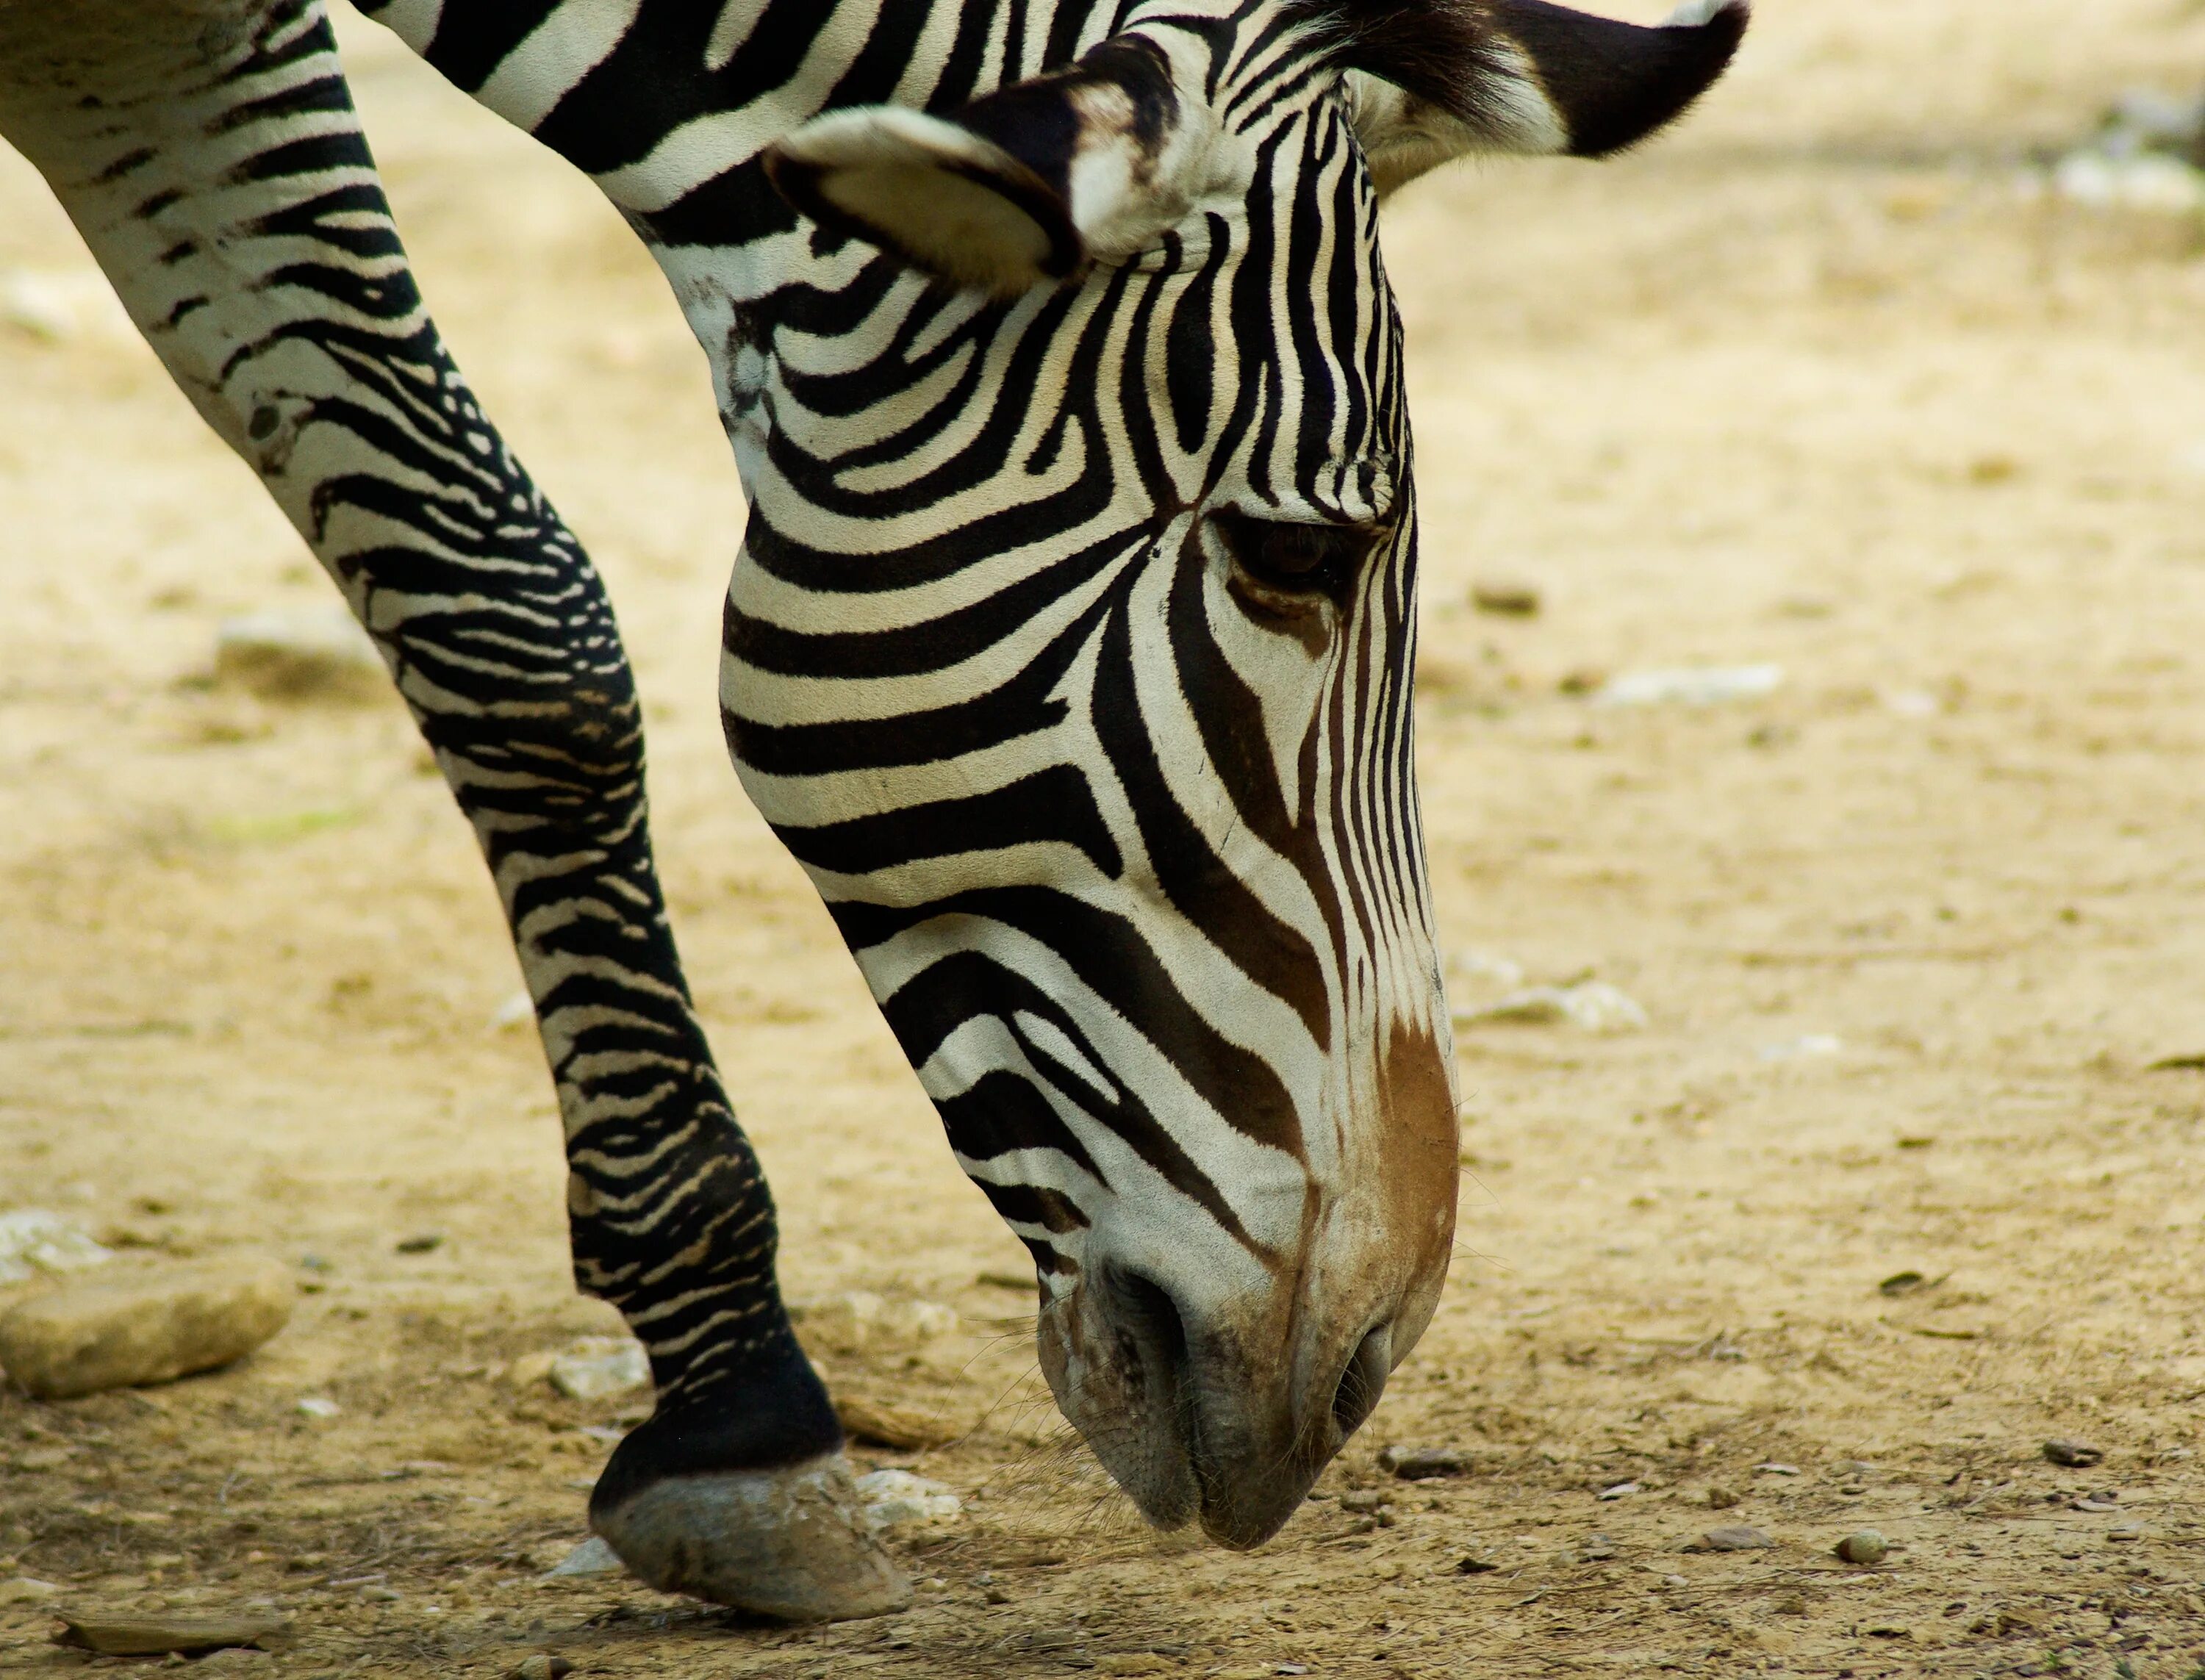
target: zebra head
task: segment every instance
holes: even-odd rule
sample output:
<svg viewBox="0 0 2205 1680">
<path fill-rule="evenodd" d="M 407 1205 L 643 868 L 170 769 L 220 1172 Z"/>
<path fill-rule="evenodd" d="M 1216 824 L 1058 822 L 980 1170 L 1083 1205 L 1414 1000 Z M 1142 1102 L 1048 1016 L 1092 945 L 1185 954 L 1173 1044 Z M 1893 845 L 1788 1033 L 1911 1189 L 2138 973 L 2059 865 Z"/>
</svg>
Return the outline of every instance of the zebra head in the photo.
<svg viewBox="0 0 2205 1680">
<path fill-rule="evenodd" d="M 1474 151 L 1605 153 L 1667 122 L 1720 74 L 1744 27 L 1741 0 L 1643 30 L 1524 0 L 1346 0 L 1337 10 L 1263 0 L 1169 0 L 1101 19 L 1071 65 L 968 100 L 833 110 L 785 135 L 764 162 L 798 211 L 771 287 L 731 312 L 720 376 L 753 512 L 726 610 L 722 709 L 746 787 L 818 887 L 972 1177 L 1034 1254 L 1040 1278 L 1039 1353 L 1061 1407 L 1150 1520 L 1251 1546 L 1278 1529 L 1425 1329 L 1448 1267 L 1458 1179 L 1455 1078 L 1412 774 L 1416 524 L 1398 322 L 1376 237 L 1379 197 L 1444 159 Z"/>
</svg>

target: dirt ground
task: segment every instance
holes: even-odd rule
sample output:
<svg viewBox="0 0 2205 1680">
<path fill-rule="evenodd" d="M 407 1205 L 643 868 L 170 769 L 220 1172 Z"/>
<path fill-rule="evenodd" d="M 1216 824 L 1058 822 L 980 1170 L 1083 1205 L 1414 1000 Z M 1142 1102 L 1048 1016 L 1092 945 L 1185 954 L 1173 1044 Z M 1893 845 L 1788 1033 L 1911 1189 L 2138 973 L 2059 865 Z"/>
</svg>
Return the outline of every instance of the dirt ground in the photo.
<svg viewBox="0 0 2205 1680">
<path fill-rule="evenodd" d="M 518 981 L 472 843 L 394 706 L 276 706 L 206 682 L 221 619 L 333 598 L 277 518 L 140 347 L 98 319 L 58 338 L 0 332 L 0 1207 L 52 1207 L 129 1249 L 119 1266 L 252 1248 L 296 1262 L 307 1292 L 289 1329 L 240 1367 L 163 1388 L 45 1406 L 0 1393 L 0 1576 L 55 1582 L 65 1605 L 279 1606 L 296 1624 L 289 1652 L 215 1665 L 278 1675 L 496 1676 L 546 1650 L 591 1675 L 1318 1674 L 2034 1675 L 2194 1680 L 2205 1663 L 2205 229 L 2178 219 L 2079 211 L 2027 191 L 2030 149 L 2083 134 L 2122 89 L 2205 81 L 2205 14 L 2178 0 L 1768 0 L 1737 74 L 1682 133 L 1623 163 L 1465 168 L 1405 194 L 1386 226 L 1410 334 L 1427 548 L 1421 755 L 1435 895 L 1466 1005 L 1492 994 L 1496 958 L 1543 982 L 1590 974 L 1640 1000 L 1651 1025 L 1614 1036 L 1533 1025 L 1464 1031 L 1464 1220 L 1453 1283 L 1430 1335 L 1305 1511 L 1254 1557 L 1148 1534 L 1065 1435 L 1033 1373 L 1021 1251 L 967 1183 L 807 886 L 746 805 L 722 757 L 712 698 L 718 600 L 743 510 L 694 349 L 657 275 L 591 189 L 357 27 L 356 83 L 429 296 L 478 389 L 609 575 L 649 701 L 661 856 L 700 1002 L 780 1196 L 792 1293 L 865 1290 L 955 1306 L 961 1329 L 919 1348 L 817 1346 L 838 1385 L 971 1422 L 954 1447 L 859 1459 L 913 1467 L 966 1496 L 966 1519 L 910 1545 L 921 1594 L 908 1615 L 815 1631 L 752 1627 L 615 1578 L 541 1579 L 582 1532 L 585 1490 L 636 1397 L 574 1404 L 512 1369 L 611 1318 L 571 1292 L 556 1120 L 532 1038 L 494 1021 Z M 1589 676 L 1648 667 L 1772 663 L 1785 680 L 1761 701 L 1620 709 L 1584 698 Z M 92 272 L 33 174 L 0 155 L 0 274 Z M 0 1604 L 0 1671 L 67 1669 L 49 1602 Z M 1466 1448 L 1474 1475 L 1406 1485 L 1376 1467 L 1387 1442 Z M 1535 583 L 1536 617 L 1474 611 L 1476 579 Z M 1848 1568 L 1830 1547 L 1865 1526 L 1894 1544 L 1881 1567 Z M 1764 1530 L 1769 1550 L 1681 1551 L 1722 1524 Z M 2047 1463 L 2048 1437 L 2102 1448 L 2094 1470 Z"/>
</svg>

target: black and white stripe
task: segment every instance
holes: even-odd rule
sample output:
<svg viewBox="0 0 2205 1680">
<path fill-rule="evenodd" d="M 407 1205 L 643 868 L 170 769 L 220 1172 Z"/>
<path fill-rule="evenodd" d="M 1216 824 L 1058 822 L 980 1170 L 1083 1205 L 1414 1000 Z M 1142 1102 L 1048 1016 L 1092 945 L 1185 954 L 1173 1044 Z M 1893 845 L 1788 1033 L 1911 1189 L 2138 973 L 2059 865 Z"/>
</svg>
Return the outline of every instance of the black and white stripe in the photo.
<svg viewBox="0 0 2205 1680">
<path fill-rule="evenodd" d="M 1399 326 L 1377 249 L 1378 193 L 1464 150 L 1614 150 L 1677 113 L 1727 62 L 1744 9 L 1699 3 L 1662 30 L 1600 23 L 1536 0 L 387 0 L 365 5 L 449 79 L 591 174 L 657 256 L 705 351 L 752 511 L 725 604 L 722 715 L 745 787 L 819 887 L 973 1178 L 1033 1251 L 1043 1286 L 1042 1354 L 1064 1407 L 1150 1514 L 1245 1545 L 1274 1529 L 1423 1327 L 1444 1272 L 1454 1211 L 1453 1080 L 1413 785 L 1415 520 Z M 0 12 L 0 128 L 41 165 L 175 377 L 282 504 L 376 638 L 487 852 L 536 1000 L 568 1126 L 577 1279 L 619 1304 L 651 1347 L 663 1399 L 597 1490 L 601 1517 L 666 1476 L 791 1464 L 833 1449 L 839 1434 L 774 1290 L 772 1207 L 692 1013 L 649 858 L 636 703 L 609 606 L 589 563 L 475 406 L 420 306 L 315 0 L 21 0 Z"/>
</svg>

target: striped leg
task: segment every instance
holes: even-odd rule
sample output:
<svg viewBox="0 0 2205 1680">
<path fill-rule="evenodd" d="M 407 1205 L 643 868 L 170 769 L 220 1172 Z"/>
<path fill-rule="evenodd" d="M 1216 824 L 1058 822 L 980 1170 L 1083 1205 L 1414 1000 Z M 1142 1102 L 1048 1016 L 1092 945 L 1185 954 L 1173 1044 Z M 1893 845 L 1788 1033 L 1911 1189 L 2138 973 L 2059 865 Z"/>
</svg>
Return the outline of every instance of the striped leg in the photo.
<svg viewBox="0 0 2205 1680">
<path fill-rule="evenodd" d="M 317 0 L 24 0 L 0 8 L 0 129 L 43 170 L 172 376 L 302 532 L 379 647 L 489 859 L 535 1005 L 566 1127 L 574 1262 L 579 1286 L 615 1303 L 649 1349 L 660 1396 L 655 1416 L 622 1444 L 591 1499 L 592 1522 L 646 1579 L 773 1614 L 876 1614 L 907 1595 L 901 1576 L 854 1515 L 832 1406 L 793 1335 L 775 1280 L 775 1211 L 754 1155 L 732 1113 L 687 994 L 654 870 L 645 818 L 640 713 L 609 601 L 587 558 L 481 413 L 421 306 Z"/>
</svg>

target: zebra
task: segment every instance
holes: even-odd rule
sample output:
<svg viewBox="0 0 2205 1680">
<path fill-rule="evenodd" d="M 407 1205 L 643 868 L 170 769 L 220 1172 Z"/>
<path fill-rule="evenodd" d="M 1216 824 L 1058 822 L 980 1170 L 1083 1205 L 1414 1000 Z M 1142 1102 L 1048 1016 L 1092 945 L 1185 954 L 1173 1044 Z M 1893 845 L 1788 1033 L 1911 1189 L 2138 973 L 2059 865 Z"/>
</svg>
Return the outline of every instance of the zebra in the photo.
<svg viewBox="0 0 2205 1680">
<path fill-rule="evenodd" d="M 1501 0 L 359 0 L 449 81 L 591 175 L 661 264 L 704 353 L 751 510 L 724 605 L 720 708 L 741 785 L 816 884 L 970 1175 L 1035 1259 L 1040 1362 L 1061 1410 L 1150 1522 L 1252 1548 L 1280 1529 L 1430 1321 L 1453 1243 L 1456 1081 L 1412 774 L 1416 519 L 1398 321 L 1376 243 L 1379 200 L 1443 161 L 1475 153 L 1608 155 L 1669 123 L 1723 73 L 1747 25 L 1745 0 L 1695 0 L 1653 28 Z M 834 1410 L 778 1293 L 774 1206 L 692 1006 L 651 861 L 639 704 L 609 600 L 586 555 L 475 402 L 416 291 L 318 0 L 0 0 L 0 132 L 40 169 L 172 377 L 293 521 L 373 638 L 484 852 L 530 989 L 564 1121 L 576 1284 L 616 1305 L 650 1352 L 657 1404 L 613 1455 L 590 1500 L 591 1526 L 650 1583 L 791 1620 L 876 1615 L 908 1602 L 908 1582 L 861 1520 Z"/>
</svg>

